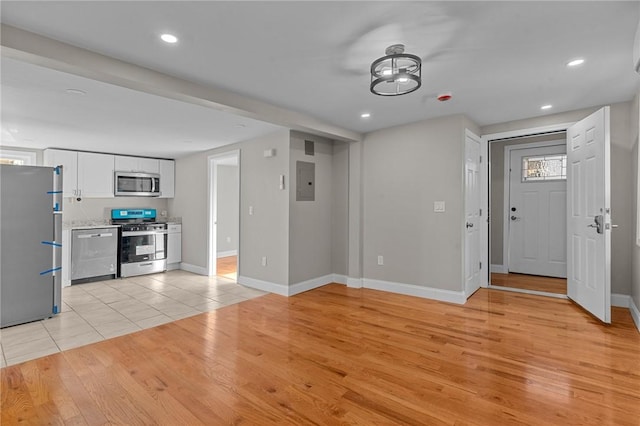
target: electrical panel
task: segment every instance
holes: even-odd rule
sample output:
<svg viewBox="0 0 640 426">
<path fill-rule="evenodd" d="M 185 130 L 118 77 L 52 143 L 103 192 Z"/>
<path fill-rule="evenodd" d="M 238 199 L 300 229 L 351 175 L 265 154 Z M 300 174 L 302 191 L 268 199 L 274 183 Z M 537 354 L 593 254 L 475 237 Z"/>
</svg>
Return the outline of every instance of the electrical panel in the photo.
<svg viewBox="0 0 640 426">
<path fill-rule="evenodd" d="M 315 163 L 296 161 L 296 201 L 315 201 Z"/>
</svg>

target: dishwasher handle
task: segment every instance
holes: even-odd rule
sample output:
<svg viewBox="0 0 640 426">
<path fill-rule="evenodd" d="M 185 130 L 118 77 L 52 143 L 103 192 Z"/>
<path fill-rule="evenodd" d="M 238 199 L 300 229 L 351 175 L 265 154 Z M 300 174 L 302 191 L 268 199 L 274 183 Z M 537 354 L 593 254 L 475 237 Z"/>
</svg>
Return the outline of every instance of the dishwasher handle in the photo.
<svg viewBox="0 0 640 426">
<path fill-rule="evenodd" d="M 76 238 L 81 239 L 93 238 L 97 238 L 112 237 L 113 235 L 113 233 L 97 233 L 93 234 L 81 234 L 76 236 Z"/>
</svg>

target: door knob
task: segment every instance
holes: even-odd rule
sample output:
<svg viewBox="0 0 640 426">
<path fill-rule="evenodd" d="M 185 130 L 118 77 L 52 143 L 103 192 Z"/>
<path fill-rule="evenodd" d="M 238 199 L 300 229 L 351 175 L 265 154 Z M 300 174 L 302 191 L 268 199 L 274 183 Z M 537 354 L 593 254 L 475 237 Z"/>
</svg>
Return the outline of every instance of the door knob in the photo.
<svg viewBox="0 0 640 426">
<path fill-rule="evenodd" d="M 604 220 L 603 215 L 598 215 L 594 217 L 594 223 L 587 225 L 589 227 L 596 228 L 598 234 L 603 234 L 604 230 Z"/>
<path fill-rule="evenodd" d="M 466 228 L 472 228 L 474 226 L 473 223 L 469 222 L 466 223 Z"/>
<path fill-rule="evenodd" d="M 520 218 L 512 215 L 510 218 L 513 222 L 514 221 Z"/>
</svg>

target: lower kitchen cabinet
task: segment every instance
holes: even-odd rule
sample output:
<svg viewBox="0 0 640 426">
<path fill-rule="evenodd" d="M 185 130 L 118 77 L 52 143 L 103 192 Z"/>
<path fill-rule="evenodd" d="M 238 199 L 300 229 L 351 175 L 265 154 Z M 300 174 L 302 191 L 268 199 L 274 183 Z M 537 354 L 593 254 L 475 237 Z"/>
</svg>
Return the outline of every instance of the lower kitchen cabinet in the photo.
<svg viewBox="0 0 640 426">
<path fill-rule="evenodd" d="M 180 263 L 182 259 L 181 250 L 181 224 L 173 224 L 169 223 L 167 230 L 168 234 L 167 245 L 167 270 L 180 269 Z"/>
</svg>

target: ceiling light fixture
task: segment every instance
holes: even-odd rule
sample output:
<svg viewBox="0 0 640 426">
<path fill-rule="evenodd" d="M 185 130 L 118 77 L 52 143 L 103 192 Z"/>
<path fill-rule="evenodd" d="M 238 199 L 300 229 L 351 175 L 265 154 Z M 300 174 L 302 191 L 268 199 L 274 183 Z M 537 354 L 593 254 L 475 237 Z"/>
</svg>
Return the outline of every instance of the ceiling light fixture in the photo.
<svg viewBox="0 0 640 426">
<path fill-rule="evenodd" d="M 369 113 L 362 113 L 361 116 L 361 118 L 370 118 L 371 114 Z"/>
<path fill-rule="evenodd" d="M 386 55 L 374 61 L 371 66 L 371 78 L 370 91 L 376 95 L 385 96 L 396 96 L 410 93 L 421 87 L 421 59 L 415 55 L 404 53 L 404 45 L 400 44 L 396 44 L 388 47 L 385 52 Z"/>
<path fill-rule="evenodd" d="M 575 67 L 581 65 L 585 62 L 585 60 L 581 58 L 577 59 L 575 59 L 567 63 L 567 67 Z"/>
<path fill-rule="evenodd" d="M 552 108 L 552 105 L 548 104 L 546 105 L 544 105 L 539 108 L 542 110 L 547 110 Z"/>
<path fill-rule="evenodd" d="M 167 33 L 163 34 L 160 37 L 164 42 L 172 44 L 176 43 L 178 40 L 178 38 L 174 35 Z"/>
</svg>

